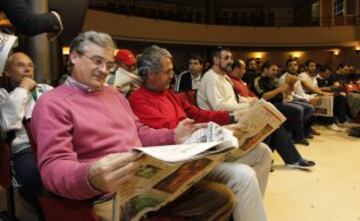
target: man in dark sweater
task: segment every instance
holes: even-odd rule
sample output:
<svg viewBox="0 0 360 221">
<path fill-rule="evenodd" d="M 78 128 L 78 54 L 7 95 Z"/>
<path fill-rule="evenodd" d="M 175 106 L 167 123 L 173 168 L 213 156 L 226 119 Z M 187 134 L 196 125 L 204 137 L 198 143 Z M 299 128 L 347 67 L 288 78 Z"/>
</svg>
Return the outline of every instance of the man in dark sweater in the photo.
<svg viewBox="0 0 360 221">
<path fill-rule="evenodd" d="M 262 71 L 261 75 L 256 78 L 254 82 L 254 89 L 258 96 L 272 103 L 287 117 L 286 126 L 291 130 L 293 137 L 295 143 L 306 145 L 309 145 L 309 143 L 305 138 L 303 127 L 304 123 L 305 125 L 303 113 L 299 108 L 294 107 L 291 103 L 284 102 L 284 94 L 289 94 L 293 90 L 290 81 L 296 81 L 296 77 L 292 75 L 289 75 L 287 81 L 279 87 L 278 81 L 276 77 L 277 71 L 277 65 L 271 62 L 272 61 L 268 61 L 263 64 L 261 69 Z M 293 78 L 293 80 L 290 79 Z"/>
<path fill-rule="evenodd" d="M 253 84 L 254 86 L 254 81 L 257 76 L 259 76 L 259 73 L 257 69 L 257 62 L 255 58 L 249 58 L 246 62 L 246 71 L 243 77 L 243 79 L 247 84 L 251 91 L 254 91 Z"/>
</svg>

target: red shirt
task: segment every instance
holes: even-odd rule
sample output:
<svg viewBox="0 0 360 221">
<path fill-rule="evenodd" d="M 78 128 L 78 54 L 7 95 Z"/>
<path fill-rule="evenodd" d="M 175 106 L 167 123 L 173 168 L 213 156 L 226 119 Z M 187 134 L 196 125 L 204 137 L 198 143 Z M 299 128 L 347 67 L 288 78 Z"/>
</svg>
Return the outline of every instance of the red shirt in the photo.
<svg viewBox="0 0 360 221">
<path fill-rule="evenodd" d="M 171 129 L 176 128 L 179 122 L 187 117 L 195 120 L 196 123 L 213 121 L 221 125 L 231 123 L 230 117 L 228 111 L 213 111 L 203 110 L 191 104 L 185 99 L 177 95 L 170 90 L 167 90 L 162 92 L 152 91 L 143 87 L 132 93 L 129 99 L 130 104 L 135 115 L 137 115 L 141 122 L 153 128 L 169 128 Z"/>
<path fill-rule="evenodd" d="M 229 76 L 231 79 L 233 83 L 235 91 L 241 96 L 246 97 L 257 97 L 247 86 L 247 84 L 242 80 L 240 80 L 231 76 Z"/>
</svg>

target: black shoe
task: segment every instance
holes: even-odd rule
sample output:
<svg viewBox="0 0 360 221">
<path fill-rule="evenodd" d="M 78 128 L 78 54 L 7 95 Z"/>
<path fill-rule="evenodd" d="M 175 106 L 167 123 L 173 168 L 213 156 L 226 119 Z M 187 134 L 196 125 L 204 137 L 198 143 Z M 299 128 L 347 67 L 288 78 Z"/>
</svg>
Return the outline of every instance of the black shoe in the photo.
<svg viewBox="0 0 360 221">
<path fill-rule="evenodd" d="M 312 161 L 301 158 L 300 159 L 298 162 L 291 164 L 286 164 L 287 167 L 292 168 L 304 169 L 309 170 L 313 168 L 316 164 L 314 161 Z"/>
<path fill-rule="evenodd" d="M 299 144 L 307 146 L 309 145 L 309 142 L 305 139 L 301 139 L 303 140 L 295 140 L 294 144 L 295 142 L 295 144 Z"/>
<path fill-rule="evenodd" d="M 308 139 L 313 139 L 315 137 L 311 134 L 309 134 L 304 137 Z"/>
</svg>

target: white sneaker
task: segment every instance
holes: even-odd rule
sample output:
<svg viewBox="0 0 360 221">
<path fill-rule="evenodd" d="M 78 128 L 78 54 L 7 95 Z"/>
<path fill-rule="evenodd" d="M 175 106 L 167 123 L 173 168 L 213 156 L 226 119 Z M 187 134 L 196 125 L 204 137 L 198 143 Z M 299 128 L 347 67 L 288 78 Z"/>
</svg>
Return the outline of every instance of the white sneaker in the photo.
<svg viewBox="0 0 360 221">
<path fill-rule="evenodd" d="M 334 123 L 329 125 L 328 124 L 327 128 L 333 131 L 339 132 L 342 130 Z"/>
<path fill-rule="evenodd" d="M 339 123 L 338 126 L 346 128 L 350 128 L 354 127 L 359 126 L 359 124 L 353 123 L 351 123 L 346 121 L 343 123 Z"/>
</svg>

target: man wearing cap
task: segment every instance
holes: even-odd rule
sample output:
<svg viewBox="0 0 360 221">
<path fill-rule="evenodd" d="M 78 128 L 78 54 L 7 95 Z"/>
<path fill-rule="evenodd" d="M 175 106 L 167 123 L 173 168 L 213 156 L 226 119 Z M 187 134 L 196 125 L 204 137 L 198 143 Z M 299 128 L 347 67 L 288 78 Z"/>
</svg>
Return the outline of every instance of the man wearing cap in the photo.
<svg viewBox="0 0 360 221">
<path fill-rule="evenodd" d="M 109 76 L 108 80 L 107 78 L 107 83 L 116 87 L 117 90 L 125 95 L 129 95 L 132 91 L 134 91 L 139 88 L 139 83 L 138 81 L 139 79 L 135 73 L 135 67 L 136 59 L 134 55 L 130 50 L 126 49 L 119 49 L 115 57 L 115 61 L 117 65 L 118 68 L 114 74 Z M 125 76 L 131 76 L 132 80 L 130 82 L 121 80 Z"/>
</svg>

